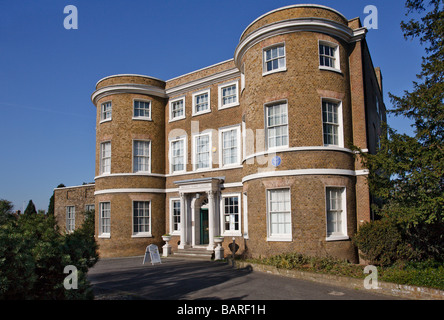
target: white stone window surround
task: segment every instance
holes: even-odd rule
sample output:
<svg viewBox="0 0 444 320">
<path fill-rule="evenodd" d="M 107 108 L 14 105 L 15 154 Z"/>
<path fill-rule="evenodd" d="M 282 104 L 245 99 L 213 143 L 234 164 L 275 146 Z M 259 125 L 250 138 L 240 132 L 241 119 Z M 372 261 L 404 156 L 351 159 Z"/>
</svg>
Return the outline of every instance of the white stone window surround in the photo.
<svg viewBox="0 0 444 320">
<path fill-rule="evenodd" d="M 135 120 L 141 120 L 148 121 L 152 121 L 152 102 L 151 100 L 136 98 L 134 98 L 133 101 L 133 115 L 132 119 Z M 147 116 L 136 116 L 136 102 L 148 103 L 148 111 L 149 115 Z"/>
<path fill-rule="evenodd" d="M 276 43 L 266 47 L 262 49 L 262 54 L 263 66 L 262 75 L 264 76 L 275 73 L 287 71 L 286 54 L 286 47 L 285 42 L 280 42 L 282 43 Z M 275 48 L 283 48 L 283 55 L 280 54 L 278 49 L 278 56 L 273 58 L 267 59 L 267 52 Z M 278 61 L 278 66 L 275 68 L 270 69 L 272 70 L 267 70 L 267 62 L 270 62 L 274 60 L 279 60 L 283 61 L 283 63 Z"/>
<path fill-rule="evenodd" d="M 169 226 L 170 234 L 173 235 L 180 235 L 180 217 L 181 213 L 180 211 L 182 207 L 181 202 L 180 204 L 181 199 L 179 198 L 170 198 L 169 207 L 169 215 L 170 217 L 169 222 Z M 178 201 L 179 205 L 179 221 L 178 223 L 177 230 L 174 229 L 174 211 L 175 209 L 174 205 L 175 201 L 177 203 Z"/>
<path fill-rule="evenodd" d="M 339 46 L 337 43 L 332 42 L 324 40 L 318 40 L 318 53 L 319 69 L 321 70 L 325 70 L 337 72 L 342 74 L 341 68 Z M 326 66 L 321 65 L 320 61 L 321 51 L 321 45 L 326 46 L 327 46 L 333 49 L 334 53 L 333 59 L 334 63 L 334 67 Z"/>
<path fill-rule="evenodd" d="M 169 103 L 169 122 L 172 122 L 184 119 L 186 118 L 186 100 L 185 96 L 181 96 L 170 100 Z M 173 114 L 173 105 L 179 102 L 182 101 L 183 114 L 179 116 L 174 117 Z"/>
<path fill-rule="evenodd" d="M 67 206 L 66 209 L 66 228 L 67 232 L 73 232 L 75 229 L 75 206 Z"/>
<path fill-rule="evenodd" d="M 131 237 L 134 238 L 152 237 L 152 232 L 151 234 L 152 226 L 152 215 L 151 204 L 151 200 L 139 199 L 140 200 L 133 199 L 132 204 L 132 210 L 131 215 L 132 219 L 131 230 Z M 148 204 L 148 231 L 142 232 L 135 232 L 134 230 L 135 224 L 134 215 L 135 205 L 133 205 L 137 202 L 149 203 Z"/>
<path fill-rule="evenodd" d="M 197 116 L 203 114 L 210 113 L 211 111 L 211 89 L 209 88 L 193 93 L 192 96 L 192 116 Z M 207 95 L 207 107 L 205 110 L 197 111 L 196 109 L 198 105 L 196 101 L 198 97 L 204 96 L 202 95 Z"/>
<path fill-rule="evenodd" d="M 325 223 L 326 241 L 341 241 L 350 239 L 348 235 L 347 228 L 347 191 L 345 186 L 327 185 L 324 192 L 325 196 Z M 328 227 L 329 204 L 328 203 L 329 199 L 328 192 L 333 189 L 340 191 L 341 201 L 341 224 L 340 231 L 337 233 L 329 234 Z"/>
<path fill-rule="evenodd" d="M 268 102 L 264 104 L 264 118 L 265 138 L 265 142 L 266 150 L 269 151 L 277 151 L 287 149 L 289 148 L 289 130 L 288 101 L 286 100 L 278 100 L 276 101 Z M 269 129 L 270 129 L 274 128 L 268 125 L 268 108 L 272 108 L 278 105 L 285 105 L 286 109 L 286 123 L 282 123 L 273 127 L 286 127 L 286 131 L 284 135 L 282 137 L 286 136 L 287 142 L 286 144 L 279 146 L 271 146 L 270 148 L 269 141 Z"/>
<path fill-rule="evenodd" d="M 111 223 L 110 225 L 111 215 L 111 202 L 107 201 L 103 201 L 105 202 L 99 202 L 99 233 L 98 238 L 110 238 L 111 234 L 110 235 L 110 231 Z"/>
<path fill-rule="evenodd" d="M 112 145 L 111 140 L 106 140 L 108 141 L 102 141 L 100 144 L 100 157 L 99 170 L 101 175 L 106 175 L 111 173 L 112 155 Z"/>
<path fill-rule="evenodd" d="M 193 171 L 211 170 L 212 168 L 212 131 L 210 130 L 205 130 L 205 131 L 193 135 L 192 138 L 192 153 Z M 198 155 L 197 154 L 197 147 L 196 142 L 198 138 L 204 136 L 208 136 L 208 160 L 209 162 L 208 167 L 197 168 Z"/>
<path fill-rule="evenodd" d="M 152 144 L 151 140 L 145 139 L 133 139 L 132 142 L 132 172 L 135 173 L 151 173 L 151 158 L 152 160 L 151 153 Z M 135 150 L 136 142 L 147 142 L 148 144 L 148 156 L 136 155 Z M 148 170 L 140 170 L 140 169 L 136 167 L 135 163 L 136 157 L 143 157 L 148 158 Z"/>
<path fill-rule="evenodd" d="M 237 79 L 236 81 L 232 81 L 227 83 L 219 84 L 218 87 L 218 109 L 221 110 L 229 108 L 238 106 L 240 105 L 239 100 L 239 82 Z M 223 95 L 224 89 L 234 87 L 234 91 L 235 95 L 231 95 L 235 97 L 235 101 L 228 103 L 224 104 L 224 100 L 225 96 Z"/>
<path fill-rule="evenodd" d="M 238 124 L 236 125 L 219 128 L 219 167 L 222 168 L 226 168 L 236 166 L 240 166 L 241 164 L 242 158 L 241 151 L 242 153 L 241 138 L 241 126 L 242 125 Z M 223 137 L 224 133 L 228 132 L 235 130 L 236 132 L 236 138 L 237 146 L 236 144 L 237 150 L 236 161 L 233 163 L 228 164 L 224 164 L 224 152 Z"/>
<path fill-rule="evenodd" d="M 291 188 L 287 187 L 281 188 L 274 188 L 266 189 L 266 202 L 267 208 L 266 206 L 267 222 L 267 241 L 288 242 L 292 242 L 292 221 L 291 198 Z M 279 212 L 275 211 L 271 212 L 271 194 L 276 191 L 283 191 L 288 192 L 288 207 L 283 210 Z M 279 234 L 274 234 L 272 230 L 272 226 L 275 222 L 272 221 L 271 214 L 280 215 L 278 219 L 289 219 L 289 221 L 284 221 L 284 223 L 280 223 L 285 225 L 289 224 L 288 228 L 290 232 Z"/>
<path fill-rule="evenodd" d="M 242 206 L 241 204 L 242 200 L 241 193 L 222 193 L 220 197 L 220 223 L 221 235 L 224 236 L 242 236 Z M 232 197 L 237 197 L 238 210 L 237 215 L 238 230 L 226 230 L 225 227 L 225 200 L 226 198 L 230 198 Z M 230 224 L 231 226 L 231 222 L 230 220 Z"/>
<path fill-rule="evenodd" d="M 109 100 L 102 103 L 101 102 L 100 109 L 100 122 L 98 123 L 102 123 L 107 122 L 112 120 L 112 102 L 113 101 Z"/>
<path fill-rule="evenodd" d="M 344 148 L 344 140 L 343 113 L 343 105 L 342 101 L 337 99 L 325 97 L 321 97 L 321 110 L 322 132 L 322 139 L 324 147 L 335 147 Z M 338 144 L 325 144 L 324 136 L 323 105 L 324 102 L 328 102 L 336 104 L 338 108 L 338 124 L 337 122 L 338 130 Z"/>
<path fill-rule="evenodd" d="M 169 140 L 169 166 L 170 174 L 177 174 L 186 173 L 188 149 L 187 146 L 187 135 L 183 135 L 185 136 L 180 136 Z M 173 153 L 173 143 L 177 142 L 179 141 L 183 141 L 183 163 L 184 167 L 183 170 L 175 171 L 173 169 L 174 162 Z"/>
</svg>

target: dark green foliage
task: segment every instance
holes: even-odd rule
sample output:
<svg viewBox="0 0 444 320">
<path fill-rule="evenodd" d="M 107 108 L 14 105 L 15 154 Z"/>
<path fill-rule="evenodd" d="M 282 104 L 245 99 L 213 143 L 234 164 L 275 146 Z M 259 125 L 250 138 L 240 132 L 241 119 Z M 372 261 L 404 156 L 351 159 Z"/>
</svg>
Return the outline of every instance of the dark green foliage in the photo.
<svg viewBox="0 0 444 320">
<path fill-rule="evenodd" d="M 25 215 L 30 215 L 37 214 L 37 211 L 34 204 L 32 200 L 31 199 L 28 203 L 28 204 L 24 212 Z"/>
<path fill-rule="evenodd" d="M 363 253 L 384 263 L 393 262 L 395 258 L 404 259 L 398 252 L 391 251 L 383 257 L 376 258 L 377 252 L 381 250 L 380 246 L 387 247 L 392 250 L 395 245 L 397 250 L 409 248 L 415 253 L 409 258 L 421 261 L 432 259 L 443 262 L 444 256 L 444 99 L 444 0 L 406 0 L 407 14 L 418 13 L 419 19 L 412 19 L 401 24 L 406 39 L 418 38 L 425 47 L 426 54 L 423 58 L 421 73 L 417 76 L 418 81 L 413 82 L 413 90 L 404 92 L 402 98 L 389 94 L 393 105 L 392 114 L 413 120 L 414 136 L 400 134 L 386 125 L 381 140 L 381 148 L 376 155 L 361 153 L 364 165 L 369 169 L 368 184 L 372 195 L 377 199 L 378 206 L 373 208 L 380 218 L 387 221 L 368 226 L 358 232 L 366 233 L 367 238 L 364 242 L 365 235 L 357 235 Z M 390 234 L 384 245 L 378 245 L 378 241 L 384 241 L 381 235 L 385 232 L 395 232 L 394 239 Z M 370 249 L 370 243 L 376 247 Z M 371 228 L 372 232 L 367 231 Z"/>
<path fill-rule="evenodd" d="M 52 300 L 67 299 L 93 299 L 91 287 L 86 277 L 87 271 L 98 261 L 97 246 L 94 239 L 93 222 L 94 215 L 88 215 L 85 225 L 71 234 L 63 235 L 59 232 L 54 216 L 40 213 L 25 214 L 13 219 L 9 219 L 0 225 L 0 299 L 48 299 Z M 64 279 L 69 274 L 64 274 L 64 268 L 69 265 L 75 266 L 78 270 L 78 289 L 66 290 L 63 284 Z"/>
</svg>

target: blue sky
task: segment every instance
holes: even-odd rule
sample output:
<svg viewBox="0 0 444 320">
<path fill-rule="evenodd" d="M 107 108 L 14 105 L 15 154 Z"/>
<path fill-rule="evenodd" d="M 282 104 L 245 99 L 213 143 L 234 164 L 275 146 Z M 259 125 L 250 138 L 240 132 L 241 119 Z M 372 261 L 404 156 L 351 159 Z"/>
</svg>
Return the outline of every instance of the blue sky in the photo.
<svg viewBox="0 0 444 320">
<path fill-rule="evenodd" d="M 38 209 L 46 210 L 54 187 L 61 183 L 70 186 L 94 181 L 95 145 L 95 108 L 90 99 L 98 80 L 109 75 L 125 73 L 143 74 L 166 80 L 232 58 L 241 33 L 254 19 L 271 10 L 284 6 L 301 3 L 316 3 L 334 8 L 350 19 L 359 16 L 363 22 L 365 18 L 364 8 L 369 4 L 378 7 L 378 29 L 369 31 L 367 38 L 375 66 L 382 67 L 386 107 L 391 108 L 388 92 L 399 95 L 412 88 L 412 82 L 419 71 L 424 49 L 417 41 L 405 41 L 399 24 L 405 17 L 404 0 L 347 1 L 343 0 L 292 1 L 280 0 L 161 0 L 102 1 L 96 0 L 0 0 L 0 199 L 8 199 L 21 211 L 31 198 Z M 66 30 L 62 24 L 66 16 L 63 12 L 65 5 L 75 5 L 78 10 L 78 30 Z M 390 117 L 389 124 L 400 132 L 412 133 L 407 120 Z"/>
</svg>

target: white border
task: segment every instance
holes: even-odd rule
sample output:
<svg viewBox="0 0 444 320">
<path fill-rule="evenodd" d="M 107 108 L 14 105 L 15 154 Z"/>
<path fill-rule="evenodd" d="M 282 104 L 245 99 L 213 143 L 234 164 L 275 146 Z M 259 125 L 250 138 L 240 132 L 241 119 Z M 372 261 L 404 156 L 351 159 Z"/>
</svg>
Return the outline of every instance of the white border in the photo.
<svg viewBox="0 0 444 320">
<path fill-rule="evenodd" d="M 227 127 L 219 128 L 218 132 L 219 146 L 219 167 L 222 168 L 227 168 L 236 167 L 240 165 L 241 165 L 242 153 L 241 155 L 242 150 L 241 135 L 241 124 L 231 126 Z M 236 162 L 232 164 L 224 165 L 223 160 L 223 133 L 229 131 L 233 131 L 231 130 L 236 130 L 237 146 L 238 149 L 237 160 Z"/>
<path fill-rule="evenodd" d="M 210 88 L 195 92 L 192 95 L 192 116 L 196 116 L 208 113 L 211 113 L 211 90 Z M 207 94 L 208 96 L 208 109 L 198 112 L 197 113 L 195 109 L 196 107 L 196 97 L 203 94 Z"/>
<path fill-rule="evenodd" d="M 152 160 L 151 153 L 152 145 L 152 141 L 148 139 L 133 139 L 132 142 L 132 173 L 137 173 L 143 174 L 144 173 L 148 174 L 151 173 L 151 165 Z M 145 142 L 149 142 L 148 153 L 149 162 L 148 167 L 148 171 L 138 171 L 136 172 L 134 166 L 134 145 L 136 141 Z"/>
<path fill-rule="evenodd" d="M 239 193 L 221 193 L 220 196 L 220 230 L 222 234 L 220 235 L 225 236 L 242 236 L 242 198 L 240 191 Z M 224 208 L 224 198 L 228 198 L 226 197 L 237 197 L 238 199 L 238 218 L 239 230 L 232 231 L 230 230 L 226 231 L 225 228 L 225 223 L 224 219 L 225 215 Z"/>
<path fill-rule="evenodd" d="M 186 118 L 186 100 L 185 96 L 181 96 L 170 100 L 169 103 L 169 122 L 172 122 L 184 119 Z M 183 101 L 183 114 L 182 116 L 174 117 L 173 119 L 172 112 L 172 105 L 174 102 L 178 102 L 179 101 Z"/>
</svg>

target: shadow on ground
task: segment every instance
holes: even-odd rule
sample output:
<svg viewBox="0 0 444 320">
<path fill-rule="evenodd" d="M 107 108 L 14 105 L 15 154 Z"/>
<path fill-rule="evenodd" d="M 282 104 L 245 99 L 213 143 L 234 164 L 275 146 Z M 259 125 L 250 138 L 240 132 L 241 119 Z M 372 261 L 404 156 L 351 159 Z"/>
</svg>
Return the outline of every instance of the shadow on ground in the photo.
<svg viewBox="0 0 444 320">
<path fill-rule="evenodd" d="M 96 299 L 101 300 L 139 300 L 143 299 L 156 300 L 175 300 L 186 299 L 189 294 L 221 284 L 234 279 L 243 282 L 241 278 L 251 273 L 251 269 L 234 269 L 228 264 L 223 262 L 201 261 L 187 261 L 170 258 L 162 260 L 162 264 L 142 264 L 143 258 L 139 257 L 120 259 L 108 259 L 99 261 L 88 273 L 88 277 L 93 286 Z M 229 297 L 230 301 L 244 299 L 245 295 L 236 297 Z M 215 300 L 220 298 L 213 296 L 200 298 L 204 300 Z"/>
</svg>

